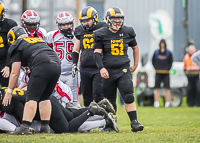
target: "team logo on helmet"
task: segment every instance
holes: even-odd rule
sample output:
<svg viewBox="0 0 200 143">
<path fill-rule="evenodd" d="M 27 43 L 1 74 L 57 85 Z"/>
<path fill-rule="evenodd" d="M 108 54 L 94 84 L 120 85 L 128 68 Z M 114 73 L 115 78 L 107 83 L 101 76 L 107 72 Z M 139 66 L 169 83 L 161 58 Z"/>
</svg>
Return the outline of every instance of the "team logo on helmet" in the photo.
<svg viewBox="0 0 200 143">
<path fill-rule="evenodd" d="M 79 19 L 83 28 L 88 31 L 89 30 L 93 29 L 96 25 L 98 22 L 98 13 L 97 12 L 93 7 L 89 6 L 81 10 L 79 15 L 80 15 Z M 93 23 L 91 27 L 87 26 L 89 25 L 84 25 L 83 21 L 85 20 L 89 20 L 87 19 L 92 19 L 93 21 Z"/>
<path fill-rule="evenodd" d="M 119 29 L 123 27 L 124 21 L 124 16 L 123 12 L 120 8 L 114 7 L 113 8 L 109 8 L 106 13 L 105 16 L 106 23 L 109 24 L 107 25 L 113 29 L 118 31 Z M 111 18 L 121 18 L 122 20 L 118 22 L 117 21 L 115 25 L 114 26 L 112 21 L 111 23 Z"/>
<path fill-rule="evenodd" d="M 16 27 L 11 28 L 7 35 L 8 43 L 9 44 L 13 44 L 16 40 L 17 39 L 21 38 L 28 37 L 28 36 L 24 28 L 19 26 L 14 26 Z"/>
<path fill-rule="evenodd" d="M 22 14 L 21 19 L 22 27 L 24 27 L 27 32 L 29 35 L 29 36 L 34 37 L 34 36 L 37 32 L 38 28 L 39 30 L 40 21 L 40 17 L 38 13 L 36 11 L 32 10 L 27 10 Z M 36 25 L 33 29 L 28 26 L 30 24 L 36 24 Z"/>
<path fill-rule="evenodd" d="M 8 10 L 4 8 L 6 7 L 4 5 L 0 0 L 0 22 L 2 22 L 3 21 L 5 16 L 5 12 Z"/>
</svg>

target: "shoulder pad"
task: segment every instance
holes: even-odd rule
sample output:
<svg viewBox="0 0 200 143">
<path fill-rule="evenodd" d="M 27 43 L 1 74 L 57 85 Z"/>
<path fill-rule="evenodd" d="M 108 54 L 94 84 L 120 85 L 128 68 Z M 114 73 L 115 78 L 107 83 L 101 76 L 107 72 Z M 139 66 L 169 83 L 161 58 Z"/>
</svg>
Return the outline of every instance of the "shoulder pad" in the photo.
<svg viewBox="0 0 200 143">
<path fill-rule="evenodd" d="M 82 34 L 84 31 L 84 30 L 81 25 L 80 25 L 76 27 L 75 30 L 74 34 L 76 37 L 82 35 Z"/>
<path fill-rule="evenodd" d="M 125 26 L 122 28 L 126 31 L 125 32 L 129 33 L 128 34 L 131 38 L 135 38 L 136 36 L 134 29 L 131 27 Z"/>
<path fill-rule="evenodd" d="M 93 34 L 94 41 L 99 41 L 103 39 L 101 38 L 103 38 L 105 33 L 107 29 L 106 27 L 103 27 L 99 29 L 94 31 Z"/>
<path fill-rule="evenodd" d="M 14 52 L 18 47 L 22 41 L 22 39 L 17 39 L 10 47 L 8 51 L 10 56 L 12 56 L 12 55 Z"/>
</svg>

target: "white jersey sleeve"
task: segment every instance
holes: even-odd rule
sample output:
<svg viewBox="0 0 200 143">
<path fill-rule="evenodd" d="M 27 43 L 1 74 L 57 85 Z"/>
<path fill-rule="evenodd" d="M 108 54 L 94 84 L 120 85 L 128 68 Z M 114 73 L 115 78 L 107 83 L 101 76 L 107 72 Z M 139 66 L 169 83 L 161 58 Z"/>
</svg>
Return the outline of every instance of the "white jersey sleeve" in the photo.
<svg viewBox="0 0 200 143">
<path fill-rule="evenodd" d="M 37 32 L 37 36 L 41 39 L 43 39 L 46 43 L 47 39 L 47 33 L 45 29 L 41 27 L 40 26 Z"/>
</svg>

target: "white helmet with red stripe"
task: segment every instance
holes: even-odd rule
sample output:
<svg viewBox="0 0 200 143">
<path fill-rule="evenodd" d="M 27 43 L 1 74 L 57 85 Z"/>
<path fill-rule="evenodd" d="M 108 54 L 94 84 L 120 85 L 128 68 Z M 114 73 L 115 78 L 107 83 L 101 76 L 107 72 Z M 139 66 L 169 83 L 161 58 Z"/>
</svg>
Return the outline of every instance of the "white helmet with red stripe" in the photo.
<svg viewBox="0 0 200 143">
<path fill-rule="evenodd" d="M 56 19 L 56 24 L 58 24 L 58 27 L 61 33 L 65 36 L 72 39 L 73 37 L 73 33 L 72 35 L 74 24 L 74 19 L 72 15 L 68 12 L 64 11 L 64 12 L 59 13 Z M 71 27 L 67 29 L 63 29 L 61 28 L 61 24 L 69 24 L 67 23 L 71 24 Z"/>
<path fill-rule="evenodd" d="M 32 36 L 36 34 L 40 24 L 40 17 L 36 11 L 32 10 L 27 10 L 22 14 L 21 19 L 22 25 L 30 36 L 32 37 L 34 37 Z"/>
</svg>

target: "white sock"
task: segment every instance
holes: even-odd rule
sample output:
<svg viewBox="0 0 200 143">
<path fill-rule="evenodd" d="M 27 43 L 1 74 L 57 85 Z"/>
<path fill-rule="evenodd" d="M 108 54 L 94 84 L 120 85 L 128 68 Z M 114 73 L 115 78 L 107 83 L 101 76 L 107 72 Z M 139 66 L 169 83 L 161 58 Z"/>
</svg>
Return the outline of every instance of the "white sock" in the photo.
<svg viewBox="0 0 200 143">
<path fill-rule="evenodd" d="M 165 108 L 171 107 L 170 106 L 170 102 L 168 101 L 166 102 L 165 103 Z"/>
<path fill-rule="evenodd" d="M 99 120 L 103 119 L 103 117 L 99 115 L 95 115 L 90 117 L 85 121 L 92 121 Z"/>
<path fill-rule="evenodd" d="M 154 101 L 154 107 L 157 108 L 159 107 L 159 101 Z"/>
<path fill-rule="evenodd" d="M 106 125 L 106 123 L 105 119 L 101 119 L 103 120 L 93 121 L 85 121 L 78 129 L 79 132 L 83 132 L 86 131 L 99 127 Z"/>
</svg>

